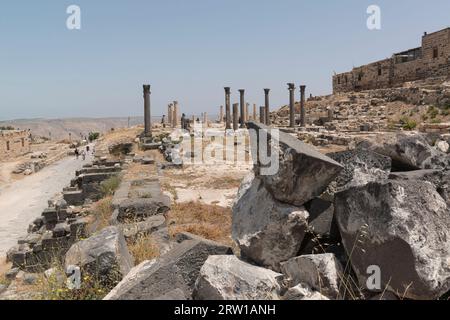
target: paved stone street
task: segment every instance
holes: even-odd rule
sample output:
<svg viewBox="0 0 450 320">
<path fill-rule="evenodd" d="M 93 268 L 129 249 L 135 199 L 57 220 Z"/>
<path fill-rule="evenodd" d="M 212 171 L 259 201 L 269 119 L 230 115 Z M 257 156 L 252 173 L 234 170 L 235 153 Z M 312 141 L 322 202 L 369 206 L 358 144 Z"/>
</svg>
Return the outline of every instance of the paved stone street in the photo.
<svg viewBox="0 0 450 320">
<path fill-rule="evenodd" d="M 0 191 L 0 258 L 5 255 L 8 249 L 15 245 L 20 237 L 26 235 L 28 226 L 47 206 L 48 200 L 58 193 L 69 184 L 71 179 L 75 177 L 75 171 L 79 169 L 85 164 L 91 161 L 91 155 L 89 155 L 84 162 L 81 157 L 78 160 L 73 157 L 68 157 L 45 168 L 41 171 L 35 174 L 1 188 Z"/>
</svg>

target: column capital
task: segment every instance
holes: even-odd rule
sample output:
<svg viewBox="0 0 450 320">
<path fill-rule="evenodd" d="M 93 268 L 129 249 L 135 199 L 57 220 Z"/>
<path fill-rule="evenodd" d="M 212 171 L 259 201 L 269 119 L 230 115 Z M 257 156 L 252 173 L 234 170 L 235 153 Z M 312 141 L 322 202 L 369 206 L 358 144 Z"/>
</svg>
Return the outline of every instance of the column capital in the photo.
<svg viewBox="0 0 450 320">
<path fill-rule="evenodd" d="M 143 85 L 144 94 L 145 93 L 147 92 L 150 93 L 151 86 L 149 85 Z"/>
<path fill-rule="evenodd" d="M 295 84 L 293 83 L 288 83 L 287 86 L 288 84 L 288 89 L 291 90 L 295 90 Z"/>
<path fill-rule="evenodd" d="M 265 94 L 269 94 L 270 90 L 271 89 L 265 88 L 264 90 Z"/>
<path fill-rule="evenodd" d="M 240 89 L 238 90 L 240 94 L 244 94 L 245 93 L 245 89 Z"/>
<path fill-rule="evenodd" d="M 229 87 L 225 87 L 224 90 L 225 88 L 225 93 L 228 94 L 232 93 L 231 92 L 231 88 Z"/>
<path fill-rule="evenodd" d="M 306 87 L 306 85 L 301 85 L 300 88 L 301 91 L 305 91 Z"/>
</svg>

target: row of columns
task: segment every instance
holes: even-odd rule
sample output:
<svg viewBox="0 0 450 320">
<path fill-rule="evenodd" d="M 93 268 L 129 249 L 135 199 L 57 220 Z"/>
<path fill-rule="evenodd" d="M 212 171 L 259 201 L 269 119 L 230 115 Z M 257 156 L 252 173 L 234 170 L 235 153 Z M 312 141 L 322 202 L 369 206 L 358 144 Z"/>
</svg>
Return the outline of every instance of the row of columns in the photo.
<svg viewBox="0 0 450 320">
<path fill-rule="evenodd" d="M 168 112 L 167 110 L 168 118 L 167 116 L 168 124 L 170 125 L 174 128 L 178 126 L 180 124 L 179 119 L 179 108 L 178 101 L 174 101 L 174 102 L 169 104 L 168 107 Z"/>
<path fill-rule="evenodd" d="M 226 129 L 229 130 L 232 128 L 231 125 L 233 122 L 233 129 L 237 130 L 239 126 L 244 129 L 245 125 L 245 122 L 249 120 L 249 104 L 245 102 L 245 90 L 243 89 L 238 90 L 240 94 L 240 103 L 233 104 L 233 109 L 231 110 L 231 87 L 225 87 L 225 115 Z M 269 95 L 270 89 L 264 89 L 265 97 L 265 106 L 260 108 L 260 121 L 266 125 L 270 125 L 270 110 Z M 257 120 L 257 112 L 256 103 L 253 106 L 253 120 Z M 220 119 L 223 119 L 223 108 L 221 105 L 220 112 Z M 240 123 L 238 122 L 240 117 Z"/>
<path fill-rule="evenodd" d="M 239 126 L 244 129 L 245 123 L 249 118 L 249 104 L 245 102 L 245 89 L 239 89 L 240 97 L 240 103 L 233 104 L 233 115 L 231 115 L 231 87 L 225 87 L 225 110 L 226 130 L 231 129 L 231 122 L 233 122 L 233 129 L 238 130 Z M 144 134 L 147 138 L 152 136 L 151 123 L 151 100 L 150 102 L 151 89 L 151 85 L 143 85 L 144 99 L 144 121 L 145 127 Z M 295 127 L 295 83 L 288 83 L 289 96 L 289 104 L 290 126 L 291 128 Z M 270 89 L 264 89 L 265 97 L 265 106 L 260 107 L 260 122 L 270 126 L 270 102 L 269 97 Z M 178 102 L 176 101 L 168 105 L 168 123 L 173 127 L 177 127 L 179 124 L 179 109 Z M 302 85 L 300 87 L 300 96 L 301 94 L 300 105 L 301 109 L 300 116 L 300 123 L 301 127 L 306 127 L 305 96 L 306 86 Z M 256 120 L 256 106 L 254 103 L 253 108 L 253 119 Z M 220 119 L 223 119 L 223 106 L 220 107 Z M 207 124 L 207 114 L 203 113 L 203 121 Z M 240 124 L 239 121 L 239 106 L 240 108 Z"/>
<path fill-rule="evenodd" d="M 295 127 L 295 84 L 291 83 L 288 83 L 288 88 L 290 95 L 289 111 L 290 119 L 290 127 L 293 128 Z M 300 89 L 300 93 L 301 97 L 300 102 L 300 107 L 301 111 L 300 116 L 300 126 L 302 127 L 306 127 L 306 119 L 305 98 L 306 86 L 301 84 Z"/>
</svg>

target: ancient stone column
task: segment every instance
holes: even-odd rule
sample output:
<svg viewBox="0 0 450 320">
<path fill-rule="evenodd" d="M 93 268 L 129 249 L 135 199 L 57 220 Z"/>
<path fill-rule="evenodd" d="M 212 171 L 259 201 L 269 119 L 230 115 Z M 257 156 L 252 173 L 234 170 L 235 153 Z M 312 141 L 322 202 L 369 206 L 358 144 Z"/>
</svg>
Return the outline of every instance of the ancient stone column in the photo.
<svg viewBox="0 0 450 320">
<path fill-rule="evenodd" d="M 251 104 L 247 102 L 245 105 L 245 122 L 251 121 L 250 120 L 250 116 L 249 116 L 250 114 L 248 112 L 248 108 L 250 105 Z"/>
<path fill-rule="evenodd" d="M 244 89 L 240 89 L 239 91 L 240 95 L 240 127 L 243 128 L 245 127 L 245 91 Z"/>
<path fill-rule="evenodd" d="M 239 105 L 240 104 L 236 103 L 234 104 L 233 105 L 233 130 L 237 131 L 239 128 Z"/>
<path fill-rule="evenodd" d="M 301 85 L 300 87 L 301 99 L 301 103 L 300 101 L 301 107 L 301 115 L 300 119 L 301 127 L 306 127 L 306 118 L 305 99 L 305 91 L 306 87 L 305 85 Z"/>
<path fill-rule="evenodd" d="M 231 129 L 231 109 L 230 94 L 231 90 L 229 87 L 225 87 L 225 97 L 226 115 L 226 128 L 227 130 Z"/>
<path fill-rule="evenodd" d="M 257 109 L 256 104 L 253 104 L 253 121 L 257 121 Z"/>
<path fill-rule="evenodd" d="M 270 110 L 269 99 L 269 95 L 270 89 L 264 89 L 265 95 L 265 123 L 268 127 L 270 124 Z"/>
<path fill-rule="evenodd" d="M 220 106 L 219 121 L 219 123 L 223 123 L 224 111 L 224 107 L 222 106 Z"/>
<path fill-rule="evenodd" d="M 207 127 L 208 127 L 208 119 L 206 111 L 204 114 L 203 112 L 203 118 L 204 126 Z"/>
<path fill-rule="evenodd" d="M 172 118 L 173 123 L 173 127 L 176 128 L 178 126 L 179 122 L 178 115 L 179 117 L 179 110 L 178 101 L 174 101 L 173 104 L 173 120 Z"/>
<path fill-rule="evenodd" d="M 295 127 L 295 84 L 291 83 L 288 83 L 288 87 L 290 94 L 289 110 L 290 118 L 290 127 L 293 128 Z"/>
<path fill-rule="evenodd" d="M 330 122 L 333 121 L 334 117 L 334 112 L 333 108 L 329 107 L 328 110 L 328 119 Z"/>
<path fill-rule="evenodd" d="M 151 109 L 150 94 L 151 94 L 150 90 L 151 86 L 149 85 L 143 85 L 144 105 L 144 126 L 145 124 L 144 135 L 146 137 L 150 137 L 152 136 L 151 123 Z"/>
<path fill-rule="evenodd" d="M 172 108 L 172 104 L 168 104 L 167 119 L 169 125 L 172 126 L 172 111 L 173 113 Z"/>
<path fill-rule="evenodd" d="M 260 108 L 260 121 L 263 125 L 265 122 L 265 108 L 266 107 L 262 106 Z"/>
</svg>

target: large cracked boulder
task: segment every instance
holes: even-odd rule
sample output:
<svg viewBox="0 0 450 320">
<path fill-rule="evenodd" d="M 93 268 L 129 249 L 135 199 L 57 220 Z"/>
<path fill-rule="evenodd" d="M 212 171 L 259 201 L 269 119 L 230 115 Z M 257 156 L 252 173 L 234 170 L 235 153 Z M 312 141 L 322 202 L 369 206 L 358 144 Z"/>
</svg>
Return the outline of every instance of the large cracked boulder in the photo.
<svg viewBox="0 0 450 320">
<path fill-rule="evenodd" d="M 193 235 L 186 235 L 186 240 L 177 245 L 173 249 L 163 256 L 157 259 L 143 262 L 132 270 L 105 298 L 105 300 L 154 300 L 166 295 L 176 289 L 182 290 L 186 298 L 190 298 L 201 268 L 210 255 L 221 255 L 232 254 L 231 248 L 212 241 L 206 240 Z"/>
<path fill-rule="evenodd" d="M 65 267 L 72 266 L 76 266 L 80 267 L 82 271 L 86 272 L 92 275 L 96 275 L 105 280 L 115 280 L 123 278 L 131 269 L 134 265 L 134 259 L 130 254 L 124 237 L 121 231 L 116 227 L 107 227 L 95 235 L 85 240 L 75 243 L 66 254 L 65 259 Z"/>
<path fill-rule="evenodd" d="M 398 134 L 394 135 L 378 135 L 375 141 L 364 141 L 357 148 L 367 148 L 391 158 L 393 167 L 398 171 L 404 171 L 424 169 L 442 169 L 450 166 L 450 156 L 436 148 L 432 146 L 424 135 L 419 134 L 413 135 Z"/>
<path fill-rule="evenodd" d="M 284 275 L 289 279 L 291 287 L 301 284 L 306 284 L 312 289 L 319 292 L 324 295 L 331 298 L 336 299 L 340 296 L 341 286 L 341 282 L 344 276 L 343 269 L 340 263 L 332 253 L 324 253 L 326 254 L 308 255 L 293 258 L 288 261 L 281 264 L 281 268 Z"/>
<path fill-rule="evenodd" d="M 412 180 L 427 181 L 433 184 L 437 191 L 446 202 L 450 209 L 450 171 L 440 170 L 416 170 L 418 171 L 398 172 L 393 173 L 388 177 L 393 180 Z"/>
<path fill-rule="evenodd" d="M 210 256 L 201 269 L 199 277 L 197 280 L 193 296 L 195 300 L 279 300 L 281 286 L 280 284 L 284 276 L 271 270 L 255 266 L 242 261 L 232 254 L 227 256 Z"/>
<path fill-rule="evenodd" d="M 259 178 L 255 178 L 250 174 L 244 181 L 238 193 L 238 197 L 233 207 L 232 228 L 232 237 L 239 247 L 241 251 L 242 256 L 260 265 L 271 267 L 277 270 L 279 267 L 279 263 L 287 260 L 295 256 L 299 250 L 307 228 L 308 213 L 304 207 L 298 207 L 282 203 L 274 199 L 264 186 L 262 182 Z"/>
<path fill-rule="evenodd" d="M 298 139 L 286 133 L 280 131 L 278 136 L 267 127 L 259 123 L 249 121 L 248 126 L 256 134 L 251 134 L 252 153 L 254 156 L 258 154 L 263 143 L 267 144 L 267 140 L 262 137 L 267 133 L 268 138 L 271 142 L 271 150 L 272 154 L 278 153 L 278 169 L 276 161 L 269 164 L 275 169 L 273 173 L 268 171 L 268 175 L 261 174 L 261 167 L 265 167 L 268 165 L 262 162 L 260 158 L 255 158 L 256 165 L 256 172 L 266 187 L 276 200 L 293 205 L 300 206 L 318 196 L 326 189 L 328 185 L 339 173 L 342 169 L 341 165 L 332 159 L 322 154 L 310 146 L 304 143 Z"/>
<path fill-rule="evenodd" d="M 392 162 L 390 158 L 369 150 L 360 148 L 358 149 L 346 151 L 326 154 L 331 158 L 343 165 L 344 168 L 334 181 L 329 186 L 327 191 L 332 194 L 342 191 L 350 187 L 365 185 L 370 182 L 387 180 L 388 177 L 391 170 Z"/>
<path fill-rule="evenodd" d="M 431 183 L 416 180 L 400 181 L 389 181 L 382 183 L 374 182 L 364 186 L 351 188 L 336 195 L 335 204 L 335 213 L 342 237 L 343 243 L 359 281 L 360 285 L 366 287 L 367 279 L 373 274 L 368 274 L 368 266 L 379 266 L 381 273 L 381 291 L 386 288 L 397 295 L 413 299 L 437 299 L 450 289 L 450 219 L 449 208 Z"/>
</svg>

